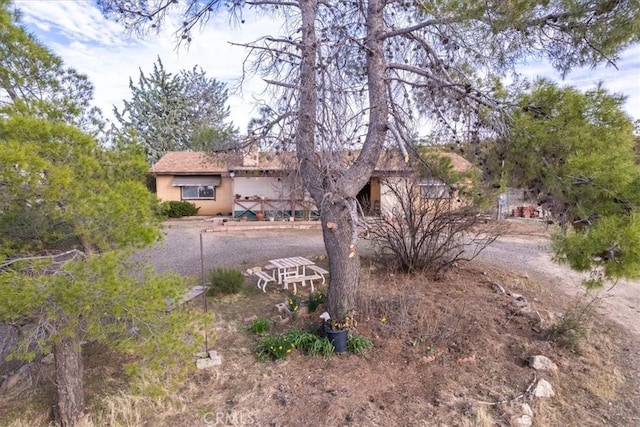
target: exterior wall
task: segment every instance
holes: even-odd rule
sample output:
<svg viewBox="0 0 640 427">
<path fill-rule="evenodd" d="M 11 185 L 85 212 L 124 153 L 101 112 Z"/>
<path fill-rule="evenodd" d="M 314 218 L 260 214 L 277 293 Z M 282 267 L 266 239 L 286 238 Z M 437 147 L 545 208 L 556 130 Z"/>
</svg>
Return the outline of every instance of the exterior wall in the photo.
<svg viewBox="0 0 640 427">
<path fill-rule="evenodd" d="M 291 181 L 285 177 L 242 177 L 235 176 L 233 183 L 233 212 L 236 217 L 247 217 L 253 219 L 260 211 L 267 217 L 288 217 L 293 214 L 297 217 L 310 218 L 316 207 L 307 197 L 303 199 L 302 192 L 291 190 Z"/>
<path fill-rule="evenodd" d="M 287 189 L 281 180 L 276 177 L 235 177 L 233 183 L 233 195 L 237 194 L 240 195 L 240 199 L 244 199 L 246 197 L 254 198 L 283 199 L 288 199 L 290 196 L 290 190 Z"/>
<path fill-rule="evenodd" d="M 402 182 L 403 178 L 384 178 L 386 179 L 382 182 L 379 181 L 380 191 L 380 209 L 381 215 L 391 216 L 394 208 L 398 206 L 399 202 L 395 195 L 391 191 L 388 182 L 392 185 Z"/>
<path fill-rule="evenodd" d="M 217 215 L 230 215 L 232 212 L 232 200 L 233 196 L 231 179 L 227 177 L 222 177 L 220 186 L 215 187 L 215 200 L 207 200 L 189 199 L 185 201 L 193 203 L 199 208 L 198 215 L 206 216 Z M 161 176 L 156 176 L 156 185 L 157 197 L 163 201 L 181 201 L 181 187 L 173 187 L 173 175 L 163 175 Z"/>
</svg>

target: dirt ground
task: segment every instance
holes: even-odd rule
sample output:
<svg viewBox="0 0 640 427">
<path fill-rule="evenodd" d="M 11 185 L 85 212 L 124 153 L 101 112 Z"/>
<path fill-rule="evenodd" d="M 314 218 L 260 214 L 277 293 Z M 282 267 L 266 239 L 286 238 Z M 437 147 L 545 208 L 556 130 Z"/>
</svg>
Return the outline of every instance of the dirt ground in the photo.
<svg viewBox="0 0 640 427">
<path fill-rule="evenodd" d="M 623 328 L 609 312 L 609 299 L 599 300 L 580 324 L 586 327 L 586 336 L 574 350 L 545 339 L 544 329 L 561 321 L 576 307 L 582 307 L 590 300 L 575 293 L 575 277 L 566 275 L 566 269 L 548 270 L 541 259 L 529 260 L 543 271 L 514 268 L 514 256 L 499 250 L 469 264 L 459 265 L 441 281 L 392 273 L 364 258 L 359 298 L 358 327 L 354 333 L 370 339 L 375 347 L 363 356 L 348 354 L 324 358 L 307 356 L 295 351 L 284 361 L 258 362 L 253 352 L 260 338 L 246 330 L 251 318 L 264 316 L 272 320 L 272 334 L 291 328 L 318 328 L 321 309 L 313 313 L 301 313 L 296 320 L 287 322 L 273 307 L 286 299 L 286 293 L 271 286 L 266 295 L 254 286 L 255 279 L 247 279 L 246 289 L 238 295 L 208 300 L 216 321 L 209 329 L 212 345 L 224 358 L 221 366 L 191 373 L 180 387 L 167 398 L 140 398 L 127 391 L 120 368 L 122 358 L 101 348 L 87 347 L 87 382 L 96 425 L 165 426 L 233 425 L 293 426 L 517 426 L 518 418 L 528 412 L 523 403 L 530 405 L 534 426 L 640 426 L 640 341 L 633 329 Z M 537 224 L 516 224 L 509 237 L 544 242 L 548 231 Z M 554 372 L 534 371 L 526 362 L 531 355 L 546 355 L 559 367 Z M 530 392 L 539 379 L 549 380 L 556 395 L 551 398 L 533 398 Z M 45 425 L 46 416 L 36 409 L 20 410 L 34 422 L 12 425 Z M 0 404 L 0 418 L 16 416 L 14 411 Z M 524 309 L 517 304 L 516 293 L 528 304 Z M 493 284 L 502 285 L 508 293 L 495 292 Z"/>
</svg>

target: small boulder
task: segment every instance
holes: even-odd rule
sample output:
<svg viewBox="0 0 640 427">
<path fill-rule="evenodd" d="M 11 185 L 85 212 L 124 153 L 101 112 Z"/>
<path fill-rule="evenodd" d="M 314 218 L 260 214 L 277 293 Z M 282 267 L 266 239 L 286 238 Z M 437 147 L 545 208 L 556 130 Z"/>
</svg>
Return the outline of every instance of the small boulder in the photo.
<svg viewBox="0 0 640 427">
<path fill-rule="evenodd" d="M 521 407 L 521 411 L 523 415 L 528 415 L 529 417 L 533 417 L 533 411 L 531 407 L 528 403 L 522 403 Z"/>
<path fill-rule="evenodd" d="M 533 397 L 549 398 L 555 396 L 555 393 L 550 383 L 544 379 L 540 379 L 535 387 L 532 392 Z"/>
<path fill-rule="evenodd" d="M 530 356 L 528 362 L 530 367 L 536 370 L 550 371 L 555 372 L 558 370 L 557 365 L 553 363 L 550 359 L 545 356 L 540 355 Z"/>
<path fill-rule="evenodd" d="M 511 417 L 511 421 L 509 425 L 512 427 L 530 427 L 533 425 L 533 421 L 531 416 L 527 415 L 521 415 L 519 416 L 515 416 Z"/>
<path fill-rule="evenodd" d="M 506 290 L 501 285 L 497 283 L 493 283 L 492 286 L 492 288 L 495 292 L 500 293 L 506 293 Z"/>
<path fill-rule="evenodd" d="M 222 356 L 215 350 L 210 350 L 208 353 L 209 357 L 213 362 L 213 364 L 217 366 L 222 364 Z"/>
</svg>

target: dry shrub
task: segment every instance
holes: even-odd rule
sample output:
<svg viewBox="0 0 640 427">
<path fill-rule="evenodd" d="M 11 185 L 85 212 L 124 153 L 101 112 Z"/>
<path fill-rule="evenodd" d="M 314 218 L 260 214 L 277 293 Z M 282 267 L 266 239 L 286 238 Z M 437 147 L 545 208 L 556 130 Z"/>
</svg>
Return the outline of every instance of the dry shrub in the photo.
<svg viewBox="0 0 640 427">
<path fill-rule="evenodd" d="M 574 352 L 580 352 L 581 343 L 586 337 L 592 325 L 595 312 L 601 301 L 600 297 L 586 294 L 577 300 L 573 306 L 569 308 L 559 321 L 545 329 L 544 334 L 545 339 L 556 343 Z"/>
<path fill-rule="evenodd" d="M 489 413 L 485 406 L 479 405 L 473 408 L 471 413 L 470 418 L 464 418 L 461 422 L 461 427 L 492 427 L 496 426 L 496 423 Z"/>
<path fill-rule="evenodd" d="M 457 199 L 451 196 L 420 199 L 420 187 L 417 177 L 394 181 L 385 182 L 390 196 L 396 202 L 391 211 L 369 220 L 370 224 L 367 235 L 378 258 L 404 272 L 430 272 L 437 278 L 459 261 L 470 261 L 478 255 L 498 237 L 506 232 L 507 224 L 487 221 L 473 200 L 463 197 Z"/>
</svg>

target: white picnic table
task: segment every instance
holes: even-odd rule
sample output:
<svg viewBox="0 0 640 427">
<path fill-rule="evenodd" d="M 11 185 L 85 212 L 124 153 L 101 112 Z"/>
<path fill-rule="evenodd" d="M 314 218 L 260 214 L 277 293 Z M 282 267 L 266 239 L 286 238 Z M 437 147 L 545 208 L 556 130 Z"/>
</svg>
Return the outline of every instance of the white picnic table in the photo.
<svg viewBox="0 0 640 427">
<path fill-rule="evenodd" d="M 277 280 L 278 284 L 283 284 L 286 278 L 306 276 L 306 267 L 314 264 L 314 262 L 304 257 L 288 257 L 290 258 L 269 259 L 269 265 L 275 267 L 277 270 Z"/>
<path fill-rule="evenodd" d="M 325 274 L 329 273 L 320 267 L 316 266 L 314 262 L 304 257 L 290 257 L 288 258 L 270 259 L 268 267 L 276 270 L 277 283 L 284 285 L 284 289 L 288 289 L 288 285 L 291 284 L 294 286 L 294 291 L 297 291 L 297 283 L 301 283 L 304 287 L 307 281 L 309 281 L 313 293 L 314 289 L 313 280 L 320 279 L 325 283 Z M 313 271 L 307 275 L 307 269 Z"/>
</svg>

